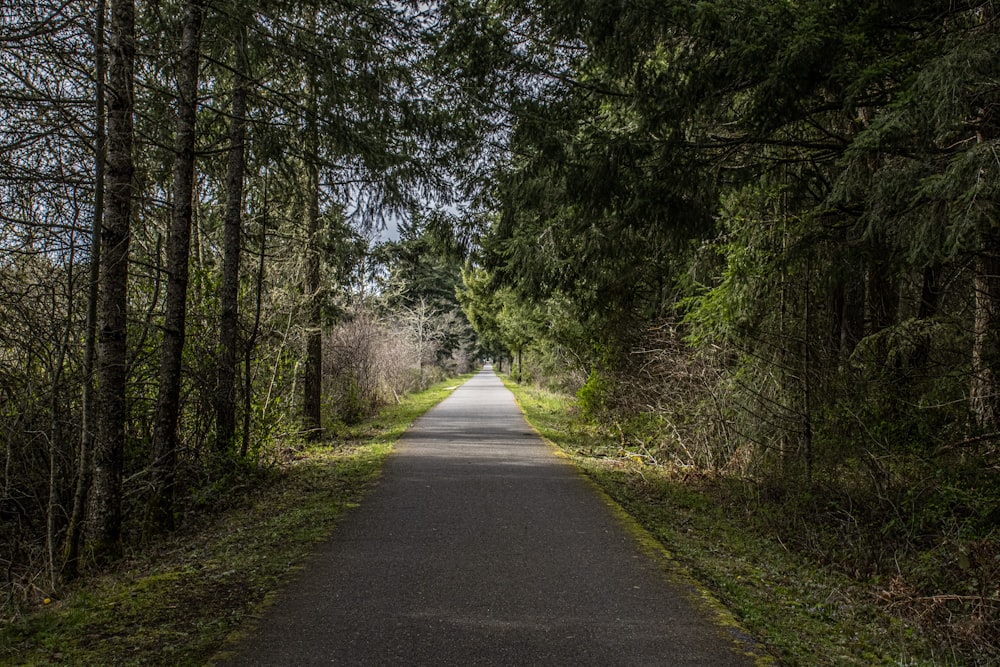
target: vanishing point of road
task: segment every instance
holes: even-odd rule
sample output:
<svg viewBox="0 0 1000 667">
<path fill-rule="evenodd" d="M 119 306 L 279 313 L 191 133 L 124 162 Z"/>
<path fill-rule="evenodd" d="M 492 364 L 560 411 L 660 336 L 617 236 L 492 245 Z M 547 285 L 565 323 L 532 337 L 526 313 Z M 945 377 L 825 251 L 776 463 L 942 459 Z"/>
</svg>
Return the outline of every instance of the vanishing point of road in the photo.
<svg viewBox="0 0 1000 667">
<path fill-rule="evenodd" d="M 262 617 L 249 639 L 233 649 L 226 666 L 374 665 L 706 665 L 752 665 L 751 644 L 740 634 L 717 624 L 688 588 L 672 581 L 615 517 L 594 487 L 538 437 L 526 423 L 513 397 L 488 367 L 412 425 L 389 458 L 377 486 L 336 528 L 333 535 Z"/>
</svg>

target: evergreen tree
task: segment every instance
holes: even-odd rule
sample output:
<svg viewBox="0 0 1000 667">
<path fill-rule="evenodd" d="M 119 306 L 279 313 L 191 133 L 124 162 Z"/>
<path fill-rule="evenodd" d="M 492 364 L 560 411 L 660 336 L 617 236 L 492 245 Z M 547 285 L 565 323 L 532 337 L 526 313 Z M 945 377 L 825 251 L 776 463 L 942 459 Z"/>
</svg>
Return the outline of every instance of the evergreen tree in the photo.
<svg viewBox="0 0 1000 667">
<path fill-rule="evenodd" d="M 129 245 L 131 234 L 133 159 L 134 62 L 135 56 L 135 8 L 132 0 L 111 0 L 111 35 L 109 66 L 107 128 L 107 174 L 103 231 L 101 237 L 101 287 L 98 380 L 98 436 L 95 444 L 93 486 L 89 510 L 92 528 L 89 543 L 91 551 L 100 559 L 117 552 L 121 535 L 122 515 L 122 477 L 127 421 L 127 293 Z"/>
<path fill-rule="evenodd" d="M 177 111 L 175 135 L 171 224 L 168 248 L 168 278 L 163 340 L 160 358 L 159 385 L 152 448 L 152 490 L 147 519 L 147 533 L 173 529 L 173 500 L 178 448 L 177 436 L 181 383 L 182 356 L 185 342 L 190 244 L 194 199 L 196 125 L 201 36 L 204 10 L 200 0 L 191 0 L 184 4 L 181 39 L 177 67 Z"/>
</svg>

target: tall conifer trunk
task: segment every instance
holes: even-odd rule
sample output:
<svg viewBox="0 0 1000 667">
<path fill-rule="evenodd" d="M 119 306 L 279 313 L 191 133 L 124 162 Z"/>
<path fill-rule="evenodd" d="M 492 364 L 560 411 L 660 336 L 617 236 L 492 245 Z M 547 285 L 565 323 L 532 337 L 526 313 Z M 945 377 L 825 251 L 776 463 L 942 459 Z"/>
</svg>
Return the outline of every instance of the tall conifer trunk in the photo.
<svg viewBox="0 0 1000 667">
<path fill-rule="evenodd" d="M 996 432 L 1000 426 L 1000 234 L 993 225 L 980 225 L 979 235 L 979 252 L 976 257 L 974 282 L 975 300 L 974 333 L 972 356 L 972 379 L 970 391 L 970 406 L 977 425 L 983 431 Z M 976 129 L 976 141 L 979 145 L 991 138 L 996 129 L 990 126 L 986 112 L 981 110 Z M 992 4 L 986 3 L 981 9 L 983 22 L 990 22 L 995 18 Z"/>
<path fill-rule="evenodd" d="M 203 13 L 201 0 L 190 0 L 185 6 L 177 80 L 178 85 L 171 232 L 167 250 L 168 276 L 163 342 L 161 351 L 160 380 L 154 427 L 152 473 L 153 488 L 147 514 L 146 533 L 172 529 L 174 524 L 172 503 L 177 451 L 177 427 L 181 381 L 182 354 L 185 340 L 186 304 L 195 172 L 195 135 L 200 41 Z"/>
<path fill-rule="evenodd" d="M 872 256 L 868 263 L 866 284 L 867 336 L 877 334 L 896 323 L 898 307 L 898 288 L 890 262 L 890 252 L 884 244 L 876 239 L 871 248 Z M 889 342 L 884 338 L 878 339 L 874 349 L 878 367 L 884 367 L 889 357 Z"/>
<path fill-rule="evenodd" d="M 971 408 L 978 426 L 985 431 L 996 431 L 1000 425 L 1000 357 L 1000 240 L 996 233 L 984 232 L 981 236 L 981 250 L 975 261 L 975 315 L 972 357 L 972 378 L 970 396 Z"/>
<path fill-rule="evenodd" d="M 109 57 L 106 197 L 101 244 L 99 323 L 98 402 L 99 407 L 98 432 L 94 450 L 94 472 L 91 493 L 88 547 L 99 561 L 118 553 L 122 515 L 121 487 L 127 417 L 126 391 L 127 313 L 127 289 L 133 166 L 132 154 L 133 138 L 135 26 L 134 0 L 111 0 L 111 36 Z"/>
<path fill-rule="evenodd" d="M 236 411 L 236 373 L 239 317 L 238 304 L 238 292 L 240 273 L 243 195 L 245 168 L 245 137 L 248 65 L 246 51 L 246 28 L 240 21 L 236 29 L 235 50 L 234 86 L 231 113 L 229 160 L 227 170 L 227 198 L 224 225 L 223 251 L 224 255 L 222 280 L 219 292 L 220 310 L 216 404 L 216 448 L 219 453 L 226 454 L 232 452 L 235 433 Z"/>
<path fill-rule="evenodd" d="M 319 206 L 319 166 L 318 162 L 319 138 L 317 123 L 317 83 L 314 63 L 309 63 L 306 87 L 306 116 L 305 139 L 306 143 L 305 192 L 306 265 L 304 291 L 308 302 L 308 321 L 306 329 L 306 357 L 304 379 L 303 421 L 310 438 L 319 438 L 321 426 L 321 380 L 322 358 L 321 312 L 319 296 L 320 280 L 320 260 L 317 245 L 317 237 L 320 213 Z M 315 30 L 315 14 L 310 22 L 310 29 Z"/>
<path fill-rule="evenodd" d="M 888 252 L 880 243 L 872 249 L 875 254 L 868 266 L 868 273 L 866 286 L 867 290 L 866 296 L 868 316 L 868 326 L 867 335 L 876 334 L 895 323 L 898 300 L 897 288 L 892 277 L 893 273 L 889 263 Z"/>
<path fill-rule="evenodd" d="M 91 239 L 86 322 L 84 335 L 83 378 L 80 432 L 75 487 L 63 553 L 64 562 L 62 576 L 69 581 L 77 576 L 79 554 L 86 503 L 91 481 L 91 463 L 94 439 L 95 403 L 94 369 L 96 360 L 98 303 L 100 282 L 102 217 L 104 209 L 104 197 L 106 157 L 105 114 L 105 88 L 106 68 L 104 43 L 106 0 L 98 0 L 95 12 L 94 35 L 95 86 L 94 187 L 94 200 Z"/>
</svg>

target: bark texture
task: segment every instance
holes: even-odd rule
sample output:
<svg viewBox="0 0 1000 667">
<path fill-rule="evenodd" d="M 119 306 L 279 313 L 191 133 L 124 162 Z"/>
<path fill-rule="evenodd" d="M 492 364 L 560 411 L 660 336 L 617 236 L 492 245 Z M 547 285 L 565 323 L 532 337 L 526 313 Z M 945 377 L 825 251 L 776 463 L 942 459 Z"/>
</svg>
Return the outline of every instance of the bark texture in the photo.
<svg viewBox="0 0 1000 667">
<path fill-rule="evenodd" d="M 146 521 L 146 533 L 174 528 L 173 499 L 177 449 L 177 427 L 181 381 L 182 357 L 185 338 L 186 306 L 195 174 L 195 137 L 200 39 L 203 14 L 202 0 L 193 0 L 185 6 L 177 80 L 178 89 L 171 222 L 171 234 L 167 248 L 168 278 L 160 370 L 160 379 L 154 428 L 152 476 L 153 488 Z"/>
<path fill-rule="evenodd" d="M 241 23 L 236 29 L 234 85 L 231 113 L 230 138 L 231 143 L 227 171 L 227 200 L 224 220 L 223 271 L 219 297 L 220 303 L 220 330 L 219 334 L 216 406 L 216 449 L 223 454 L 232 452 L 236 425 L 236 394 L 239 321 L 238 298 L 241 252 L 243 195 L 245 168 L 245 141 L 248 68 L 245 47 L 245 29 Z"/>
<path fill-rule="evenodd" d="M 127 417 L 126 389 L 127 313 L 127 291 L 133 167 L 132 153 L 133 139 L 135 26 L 134 0 L 112 0 L 109 58 L 106 196 L 101 244 L 99 323 L 98 401 L 99 405 L 98 434 L 94 450 L 94 471 L 89 508 L 90 524 L 88 547 L 98 561 L 115 555 L 119 548 L 122 515 L 121 502 L 122 473 Z"/>
<path fill-rule="evenodd" d="M 318 162 L 319 140 L 317 121 L 317 86 L 314 74 L 310 74 L 307 84 L 307 106 L 305 136 L 306 143 L 305 212 L 306 248 L 306 267 L 304 291 L 308 300 L 309 319 L 306 332 L 306 357 L 304 379 L 304 398 L 303 415 L 304 425 L 310 438 L 317 439 L 321 434 L 321 395 L 322 347 L 320 289 L 320 259 L 317 241 L 320 214 L 319 197 L 319 166 Z"/>
<path fill-rule="evenodd" d="M 982 249 L 975 262 L 976 275 L 974 280 L 975 298 L 975 316 L 972 358 L 973 374 L 970 393 L 971 408 L 978 426 L 985 431 L 995 432 L 1000 426 L 1000 400 L 998 384 L 1000 380 L 1000 239 L 993 233 L 983 235 Z"/>
</svg>

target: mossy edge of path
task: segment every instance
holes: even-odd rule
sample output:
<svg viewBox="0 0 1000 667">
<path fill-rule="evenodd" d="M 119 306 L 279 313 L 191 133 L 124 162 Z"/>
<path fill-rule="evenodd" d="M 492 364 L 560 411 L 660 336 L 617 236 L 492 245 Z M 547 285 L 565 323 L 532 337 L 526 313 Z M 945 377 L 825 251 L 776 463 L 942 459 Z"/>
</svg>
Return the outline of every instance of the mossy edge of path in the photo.
<svg viewBox="0 0 1000 667">
<path fill-rule="evenodd" d="M 649 552 L 655 555 L 669 578 L 694 585 L 702 605 L 760 665 L 856 666 L 903 665 L 910 667 L 945 664 L 910 626 L 880 608 L 869 586 L 795 555 L 739 517 L 734 508 L 721 506 L 716 498 L 672 471 L 629 456 L 586 426 L 575 412 L 573 398 L 505 380 L 531 426 L 600 490 L 615 514 Z M 770 655 L 760 654 L 755 639 Z"/>
<path fill-rule="evenodd" d="M 409 424 L 449 395 L 471 375 L 444 381 L 423 392 L 414 394 L 357 427 L 337 429 L 332 441 L 320 444 L 288 443 L 274 454 L 280 462 L 267 469 L 226 510 L 200 520 L 154 544 L 138 547 L 106 572 L 83 581 L 0 630 L 0 663 L 12 665 L 138 665 L 189 666 L 210 664 L 247 631 L 320 542 L 328 539 L 344 512 L 357 505 L 378 478 L 384 461 Z"/>
<path fill-rule="evenodd" d="M 539 394 L 506 378 L 502 378 L 505 384 L 512 392 L 529 425 L 560 459 L 572 466 L 608 509 L 613 517 L 636 541 L 641 551 L 656 562 L 666 580 L 686 595 L 687 599 L 717 627 L 721 641 L 729 641 L 735 644 L 737 651 L 752 659 L 757 667 L 774 667 L 778 664 L 773 657 L 765 653 L 764 647 L 750 636 L 745 628 L 719 599 L 678 562 L 665 544 L 659 540 L 609 493 L 599 476 L 595 476 L 582 459 L 568 452 L 565 435 L 553 427 L 553 422 L 547 419 L 560 409 L 553 406 L 552 399 L 559 399 L 551 394 L 548 401 L 539 401 Z"/>
</svg>

